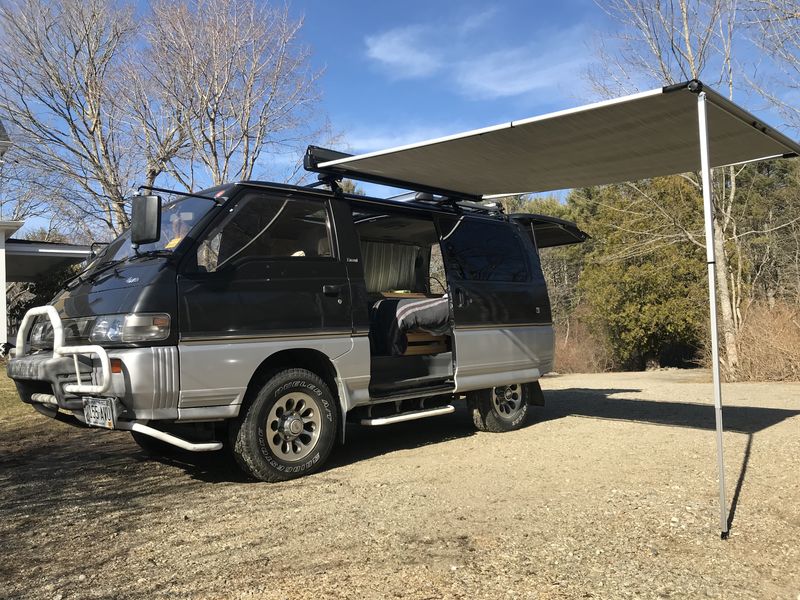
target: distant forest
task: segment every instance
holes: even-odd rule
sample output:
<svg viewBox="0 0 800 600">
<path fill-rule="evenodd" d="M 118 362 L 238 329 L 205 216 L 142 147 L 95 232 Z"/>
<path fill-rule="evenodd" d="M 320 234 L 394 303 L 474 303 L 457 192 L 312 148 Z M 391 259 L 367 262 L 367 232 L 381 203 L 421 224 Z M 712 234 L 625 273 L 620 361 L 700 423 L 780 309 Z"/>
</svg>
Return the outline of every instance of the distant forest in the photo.
<svg viewBox="0 0 800 600">
<path fill-rule="evenodd" d="M 678 176 L 573 191 L 563 203 L 555 199 L 508 199 L 507 209 L 544 213 L 574 221 L 593 238 L 580 245 L 542 250 L 542 264 L 548 284 L 557 332 L 557 370 L 579 372 L 671 366 L 683 367 L 708 364 L 708 302 L 701 193 L 694 176 Z M 726 225 L 718 230 L 723 239 L 723 264 L 728 293 L 719 300 L 729 302 L 731 323 L 719 322 L 724 352 L 723 363 L 728 379 L 800 379 L 800 161 L 788 159 L 736 168 L 737 196 Z M 731 184 L 725 177 L 716 177 L 719 189 Z"/>
</svg>

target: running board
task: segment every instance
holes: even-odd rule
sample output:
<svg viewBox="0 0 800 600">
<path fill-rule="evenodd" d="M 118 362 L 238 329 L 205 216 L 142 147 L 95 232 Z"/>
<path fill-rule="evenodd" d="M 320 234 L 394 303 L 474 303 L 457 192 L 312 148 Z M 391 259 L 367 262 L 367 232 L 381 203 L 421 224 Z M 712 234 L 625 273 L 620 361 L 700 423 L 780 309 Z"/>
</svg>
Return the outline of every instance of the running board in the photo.
<svg viewBox="0 0 800 600">
<path fill-rule="evenodd" d="M 453 394 L 455 388 L 454 383 L 450 382 L 445 384 L 429 387 L 412 388 L 412 389 L 394 393 L 389 393 L 385 395 L 376 394 L 371 392 L 370 399 L 373 403 L 385 403 L 393 401 L 398 401 L 436 396 Z"/>
<path fill-rule="evenodd" d="M 385 417 L 375 418 L 361 419 L 360 424 L 367 426 L 378 426 L 387 425 L 395 423 L 420 419 L 452 413 L 456 410 L 452 404 L 440 407 L 420 410 L 403 413 Z"/>
</svg>

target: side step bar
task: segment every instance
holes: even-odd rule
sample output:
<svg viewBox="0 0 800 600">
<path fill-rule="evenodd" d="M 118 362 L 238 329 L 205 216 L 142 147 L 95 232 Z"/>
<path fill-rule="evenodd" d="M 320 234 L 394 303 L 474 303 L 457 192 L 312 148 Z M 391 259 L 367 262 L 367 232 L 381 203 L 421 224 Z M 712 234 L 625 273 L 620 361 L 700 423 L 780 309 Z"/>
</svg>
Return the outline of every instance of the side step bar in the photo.
<svg viewBox="0 0 800 600">
<path fill-rule="evenodd" d="M 413 411 L 398 414 L 385 417 L 361 419 L 360 424 L 367 426 L 378 426 L 387 425 L 400 422 L 408 421 L 452 413 L 456 410 L 453 405 L 448 405 L 440 407 Z"/>
<path fill-rule="evenodd" d="M 118 421 L 115 426 L 116 429 L 132 431 L 146 435 L 185 450 L 197 452 L 221 450 L 222 446 L 222 442 L 213 442 L 193 443 L 168 433 L 156 429 L 135 421 Z"/>
</svg>

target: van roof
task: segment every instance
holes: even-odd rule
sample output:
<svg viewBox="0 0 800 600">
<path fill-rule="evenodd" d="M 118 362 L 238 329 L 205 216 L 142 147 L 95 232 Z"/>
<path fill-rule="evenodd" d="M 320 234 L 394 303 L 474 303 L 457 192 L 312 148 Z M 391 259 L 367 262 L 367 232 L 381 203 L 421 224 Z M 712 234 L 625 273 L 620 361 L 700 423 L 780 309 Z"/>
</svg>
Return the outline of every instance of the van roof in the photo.
<svg viewBox="0 0 800 600">
<path fill-rule="evenodd" d="M 555 217 L 532 213 L 514 213 L 506 216 L 500 207 L 494 208 L 467 201 L 448 198 L 422 200 L 418 194 L 411 199 L 381 198 L 345 193 L 342 197 L 358 203 L 407 212 L 435 213 L 514 222 L 525 227 L 532 227 L 538 248 L 545 248 L 580 243 L 589 238 L 588 234 L 579 229 L 575 223 Z M 335 195 L 331 189 L 283 184 L 253 180 L 245 180 L 230 184 L 230 187 L 238 186 L 317 195 L 323 197 L 331 197 Z"/>
</svg>

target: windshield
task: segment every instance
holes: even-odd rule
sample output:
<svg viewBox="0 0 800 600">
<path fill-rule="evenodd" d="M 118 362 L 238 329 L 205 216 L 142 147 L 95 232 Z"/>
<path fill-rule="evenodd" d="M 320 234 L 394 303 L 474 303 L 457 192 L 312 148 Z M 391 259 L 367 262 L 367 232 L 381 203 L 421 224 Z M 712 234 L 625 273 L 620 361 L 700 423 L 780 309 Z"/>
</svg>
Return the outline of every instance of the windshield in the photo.
<svg viewBox="0 0 800 600">
<path fill-rule="evenodd" d="M 179 196 L 176 200 L 163 203 L 161 213 L 161 232 L 159 240 L 155 243 L 139 245 L 138 254 L 157 252 L 172 252 L 192 229 L 216 204 L 210 199 L 185 196 Z M 106 262 L 124 260 L 135 255 L 130 243 L 130 231 L 127 230 L 109 245 L 108 249 L 97 262 L 97 266 Z M 215 196 L 217 192 L 225 190 L 221 187 L 200 192 L 204 195 Z"/>
</svg>

